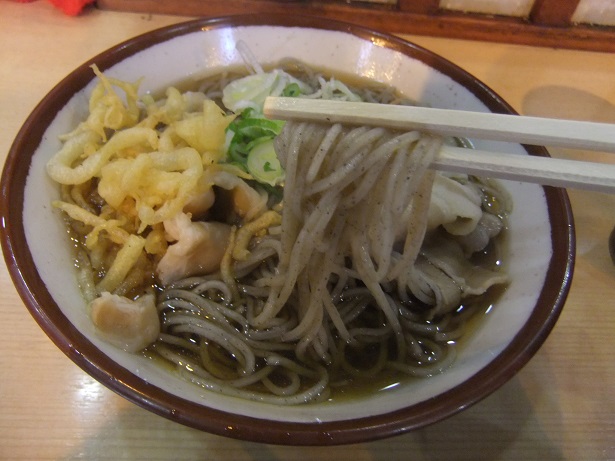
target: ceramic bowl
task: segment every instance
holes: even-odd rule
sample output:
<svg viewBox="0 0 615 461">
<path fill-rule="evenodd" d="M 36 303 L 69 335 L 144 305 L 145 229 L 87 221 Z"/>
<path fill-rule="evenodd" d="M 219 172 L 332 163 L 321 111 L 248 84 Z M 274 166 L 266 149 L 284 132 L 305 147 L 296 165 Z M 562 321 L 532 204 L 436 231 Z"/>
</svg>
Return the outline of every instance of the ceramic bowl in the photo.
<svg viewBox="0 0 615 461">
<path fill-rule="evenodd" d="M 513 114 L 514 110 L 488 87 L 452 63 L 420 47 L 389 35 L 348 24 L 315 18 L 251 15 L 197 20 L 160 29 L 135 38 L 98 55 L 68 75 L 39 104 L 23 126 L 10 150 L 2 177 L 2 243 L 7 266 L 24 303 L 44 331 L 63 352 L 90 375 L 125 398 L 157 414 L 195 428 L 240 439 L 280 444 L 321 445 L 361 442 L 403 433 L 446 418 L 483 399 L 512 377 L 535 354 L 551 330 L 563 306 L 571 279 L 574 251 L 574 231 L 568 198 L 564 190 L 504 181 L 515 203 L 510 219 L 508 257 L 511 284 L 465 344 L 451 369 L 425 380 L 415 380 L 387 391 L 341 402 L 285 407 L 243 401 L 212 393 L 183 381 L 144 357 L 119 350 L 100 340 L 95 334 L 73 273 L 73 259 L 63 222 L 49 204 L 60 192 L 45 173 L 45 163 L 61 147 L 57 136 L 68 131 L 86 116 L 88 96 L 94 84 L 94 75 L 89 66 L 94 63 L 108 75 L 132 82 L 144 76 L 142 91 L 155 91 L 187 79 L 200 77 L 242 62 L 235 46 L 243 39 L 261 63 L 271 63 L 292 56 L 314 66 L 377 80 L 397 87 L 406 95 L 427 106 Z M 548 155 L 544 149 L 475 140 L 476 148 L 495 149 L 517 155 Z"/>
</svg>

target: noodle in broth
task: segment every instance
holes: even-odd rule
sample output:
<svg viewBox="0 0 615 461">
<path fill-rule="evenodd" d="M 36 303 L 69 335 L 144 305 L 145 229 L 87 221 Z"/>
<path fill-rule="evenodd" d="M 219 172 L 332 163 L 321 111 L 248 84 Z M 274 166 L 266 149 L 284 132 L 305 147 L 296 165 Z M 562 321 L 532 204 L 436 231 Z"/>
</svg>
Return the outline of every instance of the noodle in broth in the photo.
<svg viewBox="0 0 615 461">
<path fill-rule="evenodd" d="M 156 306 L 160 323 L 159 337 L 145 352 L 171 363 L 183 377 L 205 388 L 242 398 L 278 404 L 295 404 L 324 401 L 353 385 L 385 376 L 398 381 L 400 376 L 428 377 L 446 369 L 456 357 L 456 342 L 464 333 L 466 324 L 483 306 L 480 301 L 492 286 L 506 284 L 506 276 L 492 264 L 476 264 L 477 255 L 497 251 L 496 239 L 504 228 L 510 199 L 496 183 L 462 175 L 444 175 L 428 168 L 444 139 L 424 133 L 392 131 L 382 128 L 287 122 L 275 141 L 275 151 L 285 175 L 282 201 L 275 198 L 276 187 L 253 186 L 268 200 L 268 208 L 245 220 L 224 212 L 224 203 L 215 205 L 203 219 L 225 221 L 232 225 L 218 270 L 208 274 L 179 277 L 156 287 Z M 348 98 L 381 103 L 408 103 L 391 88 L 381 85 L 347 86 L 293 60 L 279 65 L 314 91 L 303 97 Z M 72 204 L 83 203 L 94 213 L 100 198 L 91 190 L 97 183 L 91 180 L 86 186 L 64 187 L 64 199 Z M 226 73 L 200 83 L 199 91 L 222 106 L 223 88 L 239 76 Z M 84 254 L 85 243 L 80 244 L 82 285 L 95 286 L 96 255 Z M 147 257 L 138 277 L 146 286 L 160 258 Z M 77 218 L 70 223 L 79 235 L 88 234 Z M 118 288 L 114 294 L 135 293 L 134 284 Z M 454 209 L 459 204 L 470 210 L 465 214 Z"/>
<path fill-rule="evenodd" d="M 398 134 L 379 128 L 352 128 L 289 122 L 278 139 L 278 152 L 286 173 L 282 224 L 268 235 L 254 240 L 249 258 L 236 265 L 231 286 L 211 277 L 184 280 L 163 291 L 160 307 L 165 333 L 154 349 L 166 358 L 189 369 L 188 378 L 208 388 L 249 399 L 288 404 L 328 398 L 327 388 L 339 388 L 353 381 L 375 377 L 394 370 L 410 376 L 426 377 L 445 370 L 455 358 L 455 341 L 463 332 L 463 322 L 472 312 L 438 312 L 438 308 L 421 305 L 408 287 L 424 237 L 434 172 L 426 170 L 442 140 L 414 132 Z M 201 358 L 187 365 L 184 356 L 172 350 L 177 347 L 177 335 L 190 331 L 189 340 L 179 346 Z M 218 356 L 209 356 L 213 344 Z M 405 232 L 402 245 L 398 236 Z"/>
</svg>

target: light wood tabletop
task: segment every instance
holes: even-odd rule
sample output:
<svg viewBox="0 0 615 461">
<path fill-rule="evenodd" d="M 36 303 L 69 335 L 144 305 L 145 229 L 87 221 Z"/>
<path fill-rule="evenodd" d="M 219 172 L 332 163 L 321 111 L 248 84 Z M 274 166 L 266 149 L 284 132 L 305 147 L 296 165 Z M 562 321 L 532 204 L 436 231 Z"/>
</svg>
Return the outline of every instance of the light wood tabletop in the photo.
<svg viewBox="0 0 615 461">
<path fill-rule="evenodd" d="M 608 237 L 615 224 L 615 195 L 569 190 L 577 231 L 577 261 L 570 295 L 555 328 L 535 357 L 508 383 L 481 402 L 455 416 L 421 430 L 377 442 L 326 448 L 299 448 L 244 442 L 204 433 L 167 420 L 134 405 L 96 382 L 63 354 L 39 328 L 22 303 L 3 264 L 0 273 L 0 459 L 55 460 L 81 459 L 292 460 L 296 459 L 345 460 L 605 460 L 615 458 L 615 266 L 608 255 Z M 34 107 L 57 82 L 86 60 L 116 44 L 141 33 L 186 19 L 179 17 L 103 11 L 92 8 L 79 17 L 67 17 L 45 0 L 28 3 L 0 1 L 0 151 L 2 163 L 18 130 Z M 407 38 L 455 62 L 491 87 L 524 115 L 570 118 L 615 123 L 615 54 L 598 53 L 413 36 Z M 615 154 L 582 152 L 577 150 L 549 149 L 553 156 L 615 163 Z"/>
</svg>

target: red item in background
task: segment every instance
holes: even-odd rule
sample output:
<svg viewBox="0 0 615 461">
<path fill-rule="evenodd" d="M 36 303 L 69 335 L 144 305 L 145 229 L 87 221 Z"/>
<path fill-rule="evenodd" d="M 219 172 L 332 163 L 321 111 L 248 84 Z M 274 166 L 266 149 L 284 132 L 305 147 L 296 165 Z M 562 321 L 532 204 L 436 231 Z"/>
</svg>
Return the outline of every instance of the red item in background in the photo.
<svg viewBox="0 0 615 461">
<path fill-rule="evenodd" d="M 86 5 L 94 2 L 94 0 L 49 0 L 52 4 L 60 9 L 68 15 L 74 16 L 80 13 Z"/>
<path fill-rule="evenodd" d="M 79 14 L 87 4 L 94 3 L 95 0 L 49 0 L 53 5 L 61 10 L 68 15 L 75 16 Z M 30 3 L 36 0 L 13 0 L 20 3 Z"/>
</svg>

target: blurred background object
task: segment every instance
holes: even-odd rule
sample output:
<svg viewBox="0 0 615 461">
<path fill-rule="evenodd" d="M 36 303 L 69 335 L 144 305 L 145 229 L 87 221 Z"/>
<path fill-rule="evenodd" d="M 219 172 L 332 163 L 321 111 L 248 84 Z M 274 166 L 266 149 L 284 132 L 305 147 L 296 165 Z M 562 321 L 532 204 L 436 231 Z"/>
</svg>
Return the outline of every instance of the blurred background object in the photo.
<svg viewBox="0 0 615 461">
<path fill-rule="evenodd" d="M 609 52 L 615 52 L 615 2 L 611 0 L 206 0 L 184 0 L 180 2 L 173 0 L 96 0 L 97 7 L 104 10 L 128 11 L 152 14 L 161 14 L 191 16 L 220 16 L 244 13 L 283 13 L 293 15 L 313 15 L 352 23 L 393 33 L 453 38 L 535 46 Z"/>
</svg>

